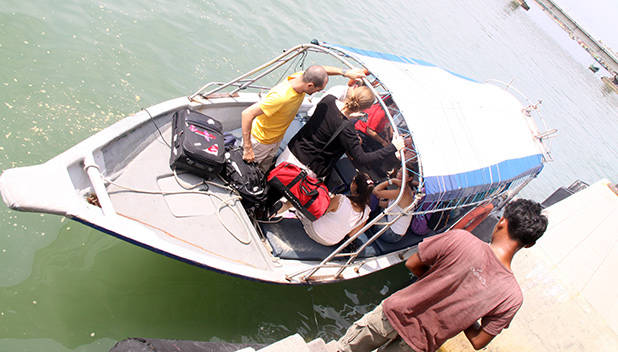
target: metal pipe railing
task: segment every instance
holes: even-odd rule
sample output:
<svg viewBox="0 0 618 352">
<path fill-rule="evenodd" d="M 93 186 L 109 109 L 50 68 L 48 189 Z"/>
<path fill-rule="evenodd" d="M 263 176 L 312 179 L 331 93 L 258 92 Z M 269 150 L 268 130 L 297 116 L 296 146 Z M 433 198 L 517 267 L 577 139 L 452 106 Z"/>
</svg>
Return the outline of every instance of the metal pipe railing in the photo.
<svg viewBox="0 0 618 352">
<path fill-rule="evenodd" d="M 376 240 L 383 234 L 387 227 L 391 225 L 402 216 L 417 207 L 424 196 L 421 192 L 415 195 L 415 201 L 409 206 L 402 210 L 396 218 L 391 221 L 384 223 L 377 222 L 388 214 L 388 208 L 383 211 L 379 216 L 375 218 L 365 226 L 356 234 L 348 239 L 319 264 L 313 267 L 286 276 L 290 280 L 294 277 L 310 271 L 310 273 L 302 278 L 303 281 L 309 281 L 314 274 L 321 269 L 326 268 L 330 268 L 339 266 L 340 270 L 333 277 L 340 275 L 345 269 L 353 264 L 353 260 L 349 260 L 344 264 L 339 264 L 329 263 L 332 259 L 342 256 L 341 250 L 343 249 L 370 227 L 374 225 L 380 225 L 387 224 L 375 234 L 354 253 L 346 253 L 345 256 L 350 256 L 355 255 L 354 259 L 368 246 Z M 454 210 L 463 206 L 476 206 L 494 199 L 509 193 L 507 189 L 503 186 L 496 189 L 494 193 L 477 201 L 466 203 L 460 203 L 458 202 L 454 205 L 447 207 L 438 207 L 426 210 L 413 212 L 410 215 L 414 216 L 442 211 Z M 534 177 L 529 176 L 518 189 L 513 192 L 516 194 Z"/>
<path fill-rule="evenodd" d="M 390 221 L 380 222 L 385 216 L 396 214 L 392 210 L 402 198 L 405 190 L 408 174 L 403 172 L 402 186 L 395 200 L 375 218 L 370 221 L 338 247 L 317 265 L 286 276 L 289 281 L 300 275 L 308 273 L 301 279 L 307 281 L 321 269 L 335 267 L 339 269 L 333 277 L 338 277 L 343 271 L 357 260 L 361 252 L 381 236 L 387 228 L 405 214 L 416 215 L 455 209 L 463 205 L 468 206 L 476 205 L 504 194 L 506 184 L 493 190 L 489 189 L 478 199 L 479 194 L 469 195 L 463 198 L 453 199 L 446 201 L 442 198 L 431 201 L 436 205 L 431 209 L 414 211 L 424 199 L 424 193 L 418 191 L 412 204 L 399 212 Z M 361 62 L 337 48 L 323 44 L 302 44 L 290 49 L 266 63 L 226 83 L 218 82 L 209 82 L 188 98 L 194 98 L 208 88 L 214 85 L 219 86 L 202 95 L 207 96 L 213 94 L 231 86 L 237 87 L 230 95 L 247 88 L 266 89 L 269 88 L 252 84 L 298 57 L 309 52 L 328 54 L 349 68 L 354 68 L 350 60 L 362 67 L 365 67 Z M 373 92 L 393 128 L 393 136 L 413 135 L 407 126 L 396 122 L 377 90 L 366 77 L 362 80 L 368 88 Z M 418 166 L 418 172 L 410 171 L 418 177 L 419 183 L 418 190 L 424 190 L 423 166 L 417 151 L 412 144 L 411 149 L 416 154 L 408 160 L 405 155 L 406 146 L 399 151 L 402 168 L 407 168 L 407 162 L 415 159 Z M 344 253 L 343 250 L 363 233 L 376 224 L 383 226 L 367 242 L 354 252 Z M 332 263 L 333 258 L 349 257 L 345 263 Z M 526 180 L 508 199 L 519 192 L 530 180 Z M 378 80 L 378 85 L 386 92 L 390 93 L 388 89 Z"/>
<path fill-rule="evenodd" d="M 352 262 L 359 256 L 362 251 L 376 240 L 393 224 L 400 218 L 405 214 L 406 214 L 417 206 L 424 195 L 417 193 L 415 196 L 414 201 L 407 207 L 396 215 L 395 218 L 389 221 L 379 230 L 362 245 L 353 254 L 348 260 L 344 267 L 341 267 L 335 275 L 334 274 L 335 278 L 339 277 L 345 268 L 346 267 L 352 264 Z M 385 208 L 384 212 L 384 216 L 389 215 Z M 405 188 L 404 184 L 402 184 L 402 188 L 406 189 Z M 393 206 L 398 203 L 393 202 Z M 372 226 L 376 224 L 374 223 Z"/>
<path fill-rule="evenodd" d="M 205 94 L 205 95 L 209 95 L 215 93 L 232 85 L 235 83 L 253 75 L 269 67 L 287 56 L 293 55 L 291 58 L 278 64 L 275 68 L 269 72 L 283 65 L 301 53 L 306 50 L 307 44 L 303 44 L 292 48 L 268 62 L 240 76 Z M 199 94 L 206 88 L 207 88 L 210 83 L 201 88 L 188 98 L 192 99 Z"/>
</svg>

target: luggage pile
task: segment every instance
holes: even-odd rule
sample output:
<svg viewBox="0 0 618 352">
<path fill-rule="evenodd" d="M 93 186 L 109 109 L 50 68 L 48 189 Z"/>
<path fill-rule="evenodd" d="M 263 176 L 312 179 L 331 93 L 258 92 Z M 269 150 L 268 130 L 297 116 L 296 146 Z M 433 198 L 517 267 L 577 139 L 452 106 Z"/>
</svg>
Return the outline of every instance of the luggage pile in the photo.
<svg viewBox="0 0 618 352">
<path fill-rule="evenodd" d="M 330 203 L 329 189 L 320 181 L 307 175 L 306 171 L 291 163 L 283 163 L 271 170 L 267 178 L 256 163 L 248 163 L 243 160 L 243 151 L 241 147 L 235 146 L 235 139 L 228 135 L 224 135 L 222 123 L 213 118 L 189 109 L 184 109 L 174 113 L 172 120 L 172 133 L 170 167 L 174 170 L 183 170 L 209 180 L 219 177 L 230 187 L 237 191 L 241 198 L 246 211 L 251 215 L 264 213 L 266 204 L 268 190 L 270 186 L 278 191 L 290 201 L 295 208 L 311 221 L 316 220 L 324 214 Z"/>
<path fill-rule="evenodd" d="M 195 111 L 188 109 L 175 112 L 172 119 L 172 138 L 170 166 L 174 170 L 182 170 L 200 176 L 207 180 L 219 177 L 225 181 L 226 185 L 237 191 L 240 195 L 246 210 L 250 213 L 253 208 L 266 200 L 267 188 L 264 174 L 256 163 L 247 163 L 242 158 L 242 149 L 235 146 L 235 139 L 230 135 L 224 135 L 222 125 L 218 120 Z"/>
</svg>

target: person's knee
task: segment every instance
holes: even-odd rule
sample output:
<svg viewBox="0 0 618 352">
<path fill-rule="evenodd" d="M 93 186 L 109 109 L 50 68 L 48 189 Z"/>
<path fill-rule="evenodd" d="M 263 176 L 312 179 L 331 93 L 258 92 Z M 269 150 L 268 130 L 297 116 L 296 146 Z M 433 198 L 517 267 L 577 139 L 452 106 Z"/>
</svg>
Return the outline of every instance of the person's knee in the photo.
<svg viewBox="0 0 618 352">
<path fill-rule="evenodd" d="M 388 321 L 388 319 L 383 312 L 380 304 L 374 310 L 366 314 L 349 328 L 346 333 L 338 342 L 341 351 L 371 351 L 385 344 L 397 336 L 397 332 L 392 327 Z"/>
<path fill-rule="evenodd" d="M 348 328 L 345 335 L 338 340 L 338 351 L 346 352 L 357 351 L 371 351 L 376 348 L 374 345 L 371 332 L 368 326 L 361 320 L 356 322 Z"/>
</svg>

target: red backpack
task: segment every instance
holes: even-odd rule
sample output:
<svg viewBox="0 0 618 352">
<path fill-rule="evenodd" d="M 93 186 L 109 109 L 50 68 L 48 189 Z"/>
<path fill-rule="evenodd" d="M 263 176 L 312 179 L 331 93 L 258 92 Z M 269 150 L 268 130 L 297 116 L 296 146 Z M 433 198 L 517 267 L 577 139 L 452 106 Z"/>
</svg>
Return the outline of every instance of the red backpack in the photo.
<svg viewBox="0 0 618 352">
<path fill-rule="evenodd" d="M 330 198 L 328 189 L 322 182 L 315 178 L 307 175 L 306 171 L 296 165 L 286 162 L 282 162 L 273 169 L 268 175 L 267 180 L 270 186 L 282 192 L 286 198 L 291 202 L 294 207 L 310 220 L 314 221 L 321 217 L 326 211 L 330 203 Z"/>
</svg>

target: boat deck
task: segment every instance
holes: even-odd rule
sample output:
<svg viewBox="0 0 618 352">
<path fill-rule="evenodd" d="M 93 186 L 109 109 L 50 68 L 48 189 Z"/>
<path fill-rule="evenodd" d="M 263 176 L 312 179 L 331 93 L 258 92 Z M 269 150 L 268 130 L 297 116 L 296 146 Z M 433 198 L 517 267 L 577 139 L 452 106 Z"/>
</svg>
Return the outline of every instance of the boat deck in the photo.
<svg viewBox="0 0 618 352">
<path fill-rule="evenodd" d="M 239 201 L 234 201 L 234 195 L 228 190 L 209 185 L 208 191 L 216 195 L 206 195 L 197 191 L 204 186 L 196 187 L 191 190 L 185 189 L 201 183 L 201 178 L 188 174 L 179 174 L 177 180 L 168 164 L 170 152 L 169 146 L 159 137 L 153 141 L 131 161 L 114 182 L 107 187 L 114 207 L 119 215 L 138 221 L 150 228 L 165 241 L 185 247 L 190 250 L 220 257 L 227 260 L 259 269 L 269 269 L 273 264 L 273 258 L 264 246 Z M 136 189 L 167 193 L 165 194 L 146 194 L 124 189 L 116 185 Z M 162 132 L 166 142 L 170 140 L 171 129 L 169 125 Z"/>
</svg>

